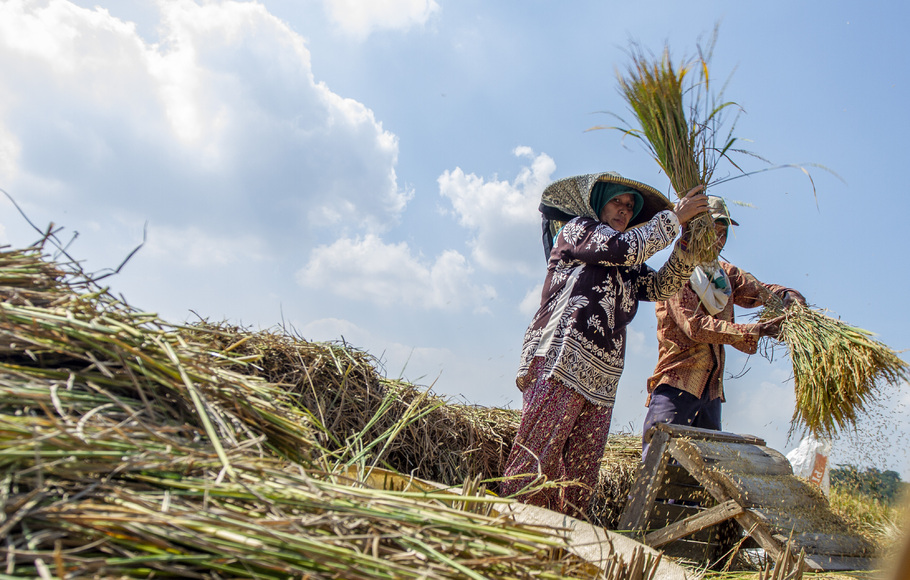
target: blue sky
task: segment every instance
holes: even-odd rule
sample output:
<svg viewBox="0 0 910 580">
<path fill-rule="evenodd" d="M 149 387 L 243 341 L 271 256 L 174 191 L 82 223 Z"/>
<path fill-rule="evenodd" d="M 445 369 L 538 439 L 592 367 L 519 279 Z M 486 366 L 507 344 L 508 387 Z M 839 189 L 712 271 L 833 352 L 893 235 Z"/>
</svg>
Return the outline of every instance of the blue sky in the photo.
<svg viewBox="0 0 910 580">
<path fill-rule="evenodd" d="M 109 284 L 130 303 L 176 323 L 203 318 L 265 329 L 281 324 L 310 340 L 344 340 L 380 358 L 388 376 L 404 378 L 456 399 L 489 406 L 521 406 L 514 376 L 523 332 L 536 306 L 545 268 L 536 209 L 543 186 L 563 176 L 613 170 L 668 192 L 668 182 L 644 150 L 615 131 L 585 131 L 627 111 L 617 91 L 616 70 L 625 67 L 630 40 L 657 52 L 666 44 L 680 60 L 720 26 L 711 73 L 726 83 L 725 96 L 744 108 L 734 131 L 746 148 L 777 164 L 803 164 L 816 185 L 797 169 L 776 170 L 718 185 L 711 192 L 753 207 L 732 206 L 739 223 L 724 256 L 761 279 L 798 288 L 813 304 L 868 330 L 897 351 L 910 348 L 903 300 L 908 278 L 903 246 L 910 208 L 904 177 L 910 77 L 906 64 L 908 9 L 898 3 L 808 2 L 671 2 L 411 0 L 267 0 L 258 2 L 2 0 L 0 6 L 0 182 L 38 227 L 57 224 L 89 272 L 116 267 L 141 240 L 147 223 L 148 242 Z M 788 358 L 779 349 L 772 360 L 728 351 L 728 401 L 724 411 L 727 430 L 763 436 L 773 448 L 787 452 L 800 442 L 787 436 L 794 398 Z M 831 461 L 895 469 L 908 481 L 908 389 L 883 389 L 882 400 L 863 421 L 858 434 L 836 441 Z M 657 360 L 653 308 L 644 303 L 629 331 L 627 359 L 613 420 L 613 431 L 641 432 L 645 381 Z M 0 242 L 23 248 L 38 236 L 5 199 L 0 200 Z M 747 170 L 765 167 L 759 160 L 741 158 Z"/>
</svg>

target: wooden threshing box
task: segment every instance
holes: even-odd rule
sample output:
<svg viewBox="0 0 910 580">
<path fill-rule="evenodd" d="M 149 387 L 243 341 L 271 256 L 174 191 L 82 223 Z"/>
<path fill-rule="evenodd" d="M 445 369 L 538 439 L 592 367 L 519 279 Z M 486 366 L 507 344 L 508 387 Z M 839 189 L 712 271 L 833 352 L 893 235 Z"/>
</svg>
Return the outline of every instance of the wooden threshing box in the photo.
<svg viewBox="0 0 910 580">
<path fill-rule="evenodd" d="M 619 529 L 643 536 L 644 543 L 673 555 L 702 559 L 716 559 L 738 542 L 742 548 L 759 547 L 776 560 L 790 541 L 792 553 L 805 550 L 807 564 L 811 570 L 862 570 L 874 567 L 874 546 L 849 528 L 844 521 L 833 513 L 821 491 L 804 480 L 794 476 L 789 461 L 779 452 L 770 448 L 758 437 L 660 423 L 648 432 L 649 447 L 635 479 L 630 497 L 620 519 Z"/>
</svg>

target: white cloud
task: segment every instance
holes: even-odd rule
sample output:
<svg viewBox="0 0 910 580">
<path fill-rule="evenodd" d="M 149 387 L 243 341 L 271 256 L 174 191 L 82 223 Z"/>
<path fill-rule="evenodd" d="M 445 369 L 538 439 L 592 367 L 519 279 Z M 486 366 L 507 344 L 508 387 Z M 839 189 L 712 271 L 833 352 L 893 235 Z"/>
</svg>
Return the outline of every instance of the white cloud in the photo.
<svg viewBox="0 0 910 580">
<path fill-rule="evenodd" d="M 373 31 L 382 29 L 405 30 L 417 26 L 423 26 L 433 14 L 440 10 L 436 0 L 324 0 L 325 9 L 330 19 L 345 33 L 356 38 L 363 39 Z"/>
<path fill-rule="evenodd" d="M 539 283 L 529 290 L 522 299 L 519 304 L 519 312 L 524 315 L 529 319 L 536 313 L 540 306 L 543 284 Z"/>
<path fill-rule="evenodd" d="M 392 331 L 396 338 L 389 337 L 387 328 L 370 330 L 349 320 L 334 318 L 324 318 L 311 321 L 302 327 L 294 329 L 308 340 L 323 341 L 337 341 L 341 340 L 376 357 L 380 372 L 386 377 L 393 379 L 401 379 L 414 384 L 430 387 L 435 394 L 449 398 L 456 402 L 502 407 L 512 406 L 521 396 L 514 383 L 517 355 L 508 357 L 474 356 L 466 355 L 465 351 L 435 346 L 415 346 L 401 342 L 401 334 Z"/>
<path fill-rule="evenodd" d="M 159 218 L 225 230 L 241 221 L 269 232 L 292 232 L 316 226 L 360 228 L 383 232 L 396 222 L 413 192 L 398 187 L 396 173 L 398 142 L 365 105 L 337 94 L 314 79 L 305 40 L 258 3 L 175 0 L 158 4 L 161 15 L 158 44 L 148 44 L 137 34 L 135 25 L 115 18 L 102 8 L 84 9 L 64 0 L 0 3 L 0 133 L 0 180 L 39 219 L 73 222 L 89 214 L 97 218 L 98 208 L 131 208 L 140 220 Z"/>
<path fill-rule="evenodd" d="M 487 181 L 473 174 L 467 174 L 460 168 L 444 172 L 438 179 L 441 195 L 450 199 L 461 225 L 474 231 L 475 235 L 470 242 L 473 257 L 480 266 L 491 271 L 530 274 L 540 274 L 544 258 L 539 233 L 540 216 L 538 208 L 542 191 L 551 181 L 551 176 L 555 169 L 555 161 L 545 154 L 536 155 L 529 147 L 519 147 L 514 150 L 516 157 L 530 159 L 530 165 L 523 167 L 516 178 L 511 182 L 494 179 Z"/>
<path fill-rule="evenodd" d="M 193 226 L 181 229 L 163 226 L 150 228 L 148 241 L 143 248 L 149 255 L 167 262 L 181 264 L 197 268 L 208 269 L 231 265 L 247 267 L 252 263 L 266 261 L 271 259 L 266 248 L 267 244 L 261 239 L 249 234 L 236 235 L 212 235 Z"/>
<path fill-rule="evenodd" d="M 455 251 L 445 251 L 430 264 L 414 255 L 405 243 L 386 244 L 374 234 L 357 239 L 343 238 L 331 244 L 317 247 L 312 253 L 306 266 L 297 272 L 297 282 L 305 287 L 325 289 L 351 299 L 365 301 L 384 306 L 402 305 L 425 309 L 458 310 L 464 308 L 484 311 L 486 301 L 495 298 L 496 293 L 491 287 L 477 283 L 472 269 L 465 258 Z"/>
<path fill-rule="evenodd" d="M 647 343 L 645 333 L 630 326 L 626 330 L 626 357 L 631 355 L 643 357 L 653 355 L 652 345 Z"/>
<path fill-rule="evenodd" d="M 795 405 L 795 394 L 786 365 L 771 364 L 763 357 L 751 357 L 747 364 L 748 372 L 740 378 L 733 380 L 726 378 L 724 388 L 727 401 L 723 407 L 723 427 L 730 432 L 758 435 L 765 439 L 770 447 L 783 452 L 788 443 L 790 421 Z M 727 372 L 735 372 L 740 368 L 738 360 L 744 357 L 727 348 Z"/>
</svg>

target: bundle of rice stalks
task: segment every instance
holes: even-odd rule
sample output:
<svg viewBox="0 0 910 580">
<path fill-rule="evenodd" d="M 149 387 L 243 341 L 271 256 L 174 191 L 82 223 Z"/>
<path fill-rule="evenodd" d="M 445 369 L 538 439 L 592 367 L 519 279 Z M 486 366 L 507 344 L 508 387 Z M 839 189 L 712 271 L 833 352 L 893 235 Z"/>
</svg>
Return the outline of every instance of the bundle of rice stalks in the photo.
<svg viewBox="0 0 910 580">
<path fill-rule="evenodd" d="M 796 406 L 791 422 L 791 434 L 799 430 L 807 431 L 818 437 L 831 437 L 841 430 L 856 428 L 857 418 L 866 411 L 867 405 L 876 400 L 876 391 L 882 383 L 897 385 L 910 379 L 910 367 L 890 348 L 873 338 L 870 332 L 830 317 L 818 310 L 795 303 L 784 309 L 780 300 L 768 299 L 760 315 L 761 320 L 785 316 L 778 339 L 786 346 L 792 363 L 795 386 Z"/>
<path fill-rule="evenodd" d="M 640 47 L 633 45 L 631 51 L 631 63 L 624 74 L 619 74 L 620 92 L 634 114 L 639 126 L 633 129 L 627 122 L 625 128 L 612 127 L 641 140 L 650 154 L 667 175 L 677 196 L 682 198 L 693 188 L 700 185 L 707 187 L 720 160 L 728 157 L 735 140 L 731 129 L 723 140 L 719 139 L 718 132 L 723 124 L 722 116 L 728 107 L 736 105 L 730 102 L 719 102 L 719 97 L 711 94 L 707 59 L 701 48 L 697 59 L 677 65 L 673 63 L 667 47 L 659 58 L 646 55 Z M 700 262 L 710 262 L 717 258 L 716 238 L 711 217 L 703 213 L 689 222 L 690 240 L 689 246 L 691 254 Z"/>
<path fill-rule="evenodd" d="M 371 489 L 350 476 L 382 462 L 412 421 L 431 412 L 420 395 L 406 405 L 400 421 L 382 422 L 395 397 L 394 385 L 384 385 L 356 354 L 333 347 L 305 349 L 315 361 L 302 371 L 311 382 L 323 373 L 336 382 L 361 383 L 360 392 L 384 391 L 376 406 L 372 398 L 361 423 L 335 434 L 325 431 L 325 424 L 343 421 L 328 403 L 354 396 L 351 391 L 323 393 L 324 384 L 302 381 L 300 391 L 262 379 L 268 353 L 241 351 L 255 340 L 251 334 L 231 342 L 229 333 L 172 327 L 117 300 L 82 274 L 75 265 L 50 264 L 42 258 L 40 247 L 21 251 L 0 250 L 0 500 L 0 546 L 7 576 L 78 577 L 288 578 L 594 578 L 600 570 L 569 553 L 565 538 L 546 529 L 523 526 L 490 510 L 491 503 L 503 501 L 477 489 L 458 496 L 442 491 L 391 491 Z M 302 386 L 316 393 L 322 406 L 306 407 Z M 291 349 L 300 362 L 301 349 Z"/>
<path fill-rule="evenodd" d="M 805 549 L 801 549 L 797 555 L 794 551 L 795 547 L 790 538 L 787 542 L 785 548 L 775 559 L 773 563 L 770 560 L 766 562 L 757 580 L 801 580 L 808 569 L 808 566 L 805 560 Z"/>
</svg>

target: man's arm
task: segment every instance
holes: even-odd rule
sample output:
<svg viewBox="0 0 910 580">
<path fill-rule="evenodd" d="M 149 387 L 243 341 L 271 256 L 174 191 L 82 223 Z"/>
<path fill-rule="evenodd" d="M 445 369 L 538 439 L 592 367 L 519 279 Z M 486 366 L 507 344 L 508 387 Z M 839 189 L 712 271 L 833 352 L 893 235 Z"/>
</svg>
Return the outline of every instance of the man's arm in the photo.
<svg viewBox="0 0 910 580">
<path fill-rule="evenodd" d="M 709 344 L 728 344 L 748 354 L 756 353 L 758 340 L 762 335 L 762 324 L 740 324 L 721 320 L 710 315 L 701 307 L 699 297 L 687 283 L 679 292 L 666 303 L 668 313 L 680 329 L 694 342 Z"/>
<path fill-rule="evenodd" d="M 735 305 L 745 308 L 754 308 L 767 305 L 771 296 L 775 296 L 782 301 L 785 308 L 795 301 L 805 305 L 807 300 L 797 290 L 776 284 L 767 284 L 761 282 L 751 274 L 742 270 L 731 264 L 724 262 L 720 263 L 730 279 L 733 292 L 732 298 Z"/>
</svg>

